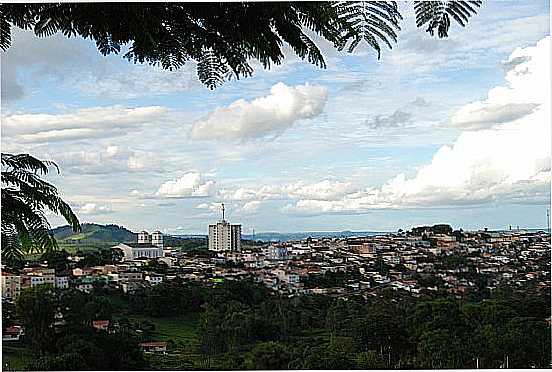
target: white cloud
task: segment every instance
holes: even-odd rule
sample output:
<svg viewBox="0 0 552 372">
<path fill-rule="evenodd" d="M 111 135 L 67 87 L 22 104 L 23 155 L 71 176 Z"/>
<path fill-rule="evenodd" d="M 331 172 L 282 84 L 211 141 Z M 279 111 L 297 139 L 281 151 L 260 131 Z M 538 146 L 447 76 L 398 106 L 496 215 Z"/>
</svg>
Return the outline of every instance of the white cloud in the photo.
<svg viewBox="0 0 552 372">
<path fill-rule="evenodd" d="M 266 185 L 256 188 L 251 188 L 241 187 L 235 190 L 229 189 L 221 189 L 218 196 L 223 200 L 238 201 L 273 200 L 294 199 L 307 197 L 319 200 L 333 200 L 346 194 L 354 190 L 353 184 L 347 182 L 343 182 L 328 180 L 324 180 L 314 183 L 310 183 L 303 181 L 287 184 L 279 186 L 275 185 Z"/>
<path fill-rule="evenodd" d="M 513 103 L 503 104 L 483 102 L 476 102 L 471 104 L 466 105 L 456 112 L 452 119 L 452 124 L 463 129 L 482 129 L 487 127 L 491 127 L 497 124 L 510 122 L 517 119 L 522 118 L 532 112 L 538 105 L 530 103 Z"/>
<path fill-rule="evenodd" d="M 40 157 L 53 160 L 60 166 L 64 173 L 85 174 L 103 174 L 127 172 L 133 172 L 148 171 L 155 168 L 156 161 L 152 154 L 148 152 L 133 150 L 125 146 L 115 145 L 108 145 L 102 148 L 99 143 L 95 149 L 89 149 L 76 151 L 70 150 L 62 152 L 56 152 L 46 153 Z"/>
<path fill-rule="evenodd" d="M 145 96 L 160 95 L 167 95 L 187 91 L 196 88 L 202 87 L 196 75 L 196 63 L 190 62 L 178 70 L 170 71 L 164 70 L 157 66 L 143 65 L 130 65 L 121 72 L 112 71 L 111 65 L 106 66 L 106 71 L 94 71 L 81 77 L 75 85 L 81 92 L 89 96 L 95 96 L 104 98 L 119 99 L 132 99 Z"/>
<path fill-rule="evenodd" d="M 164 182 L 159 188 L 155 195 L 159 197 L 176 198 L 205 197 L 212 196 L 216 189 L 215 181 L 211 180 L 204 180 L 200 173 L 190 172 L 177 179 Z"/>
<path fill-rule="evenodd" d="M 66 76 L 67 68 L 72 65 L 73 71 L 82 73 L 81 68 L 88 59 L 85 50 L 76 38 L 68 39 L 60 33 L 51 37 L 39 38 L 31 31 L 25 31 L 12 26 L 12 45 L 7 51 L 2 52 L 1 65 L 1 99 L 9 101 L 22 98 L 32 87 L 24 86 L 20 80 L 20 69 L 27 69 L 26 79 L 33 85 L 50 77 L 62 79 Z"/>
<path fill-rule="evenodd" d="M 491 202 L 500 203 L 527 203 L 550 204 L 550 156 L 551 152 L 550 137 L 550 86 L 541 82 L 550 82 L 550 36 L 538 42 L 536 46 L 516 49 L 509 58 L 521 61 L 506 74 L 506 85 L 490 89 L 487 101 L 472 103 L 459 110 L 464 113 L 471 108 L 497 105 L 531 105 L 532 109 L 522 114 L 510 115 L 509 119 L 502 115 L 495 115 L 495 122 L 487 124 L 488 129 L 462 132 L 453 145 L 441 147 L 433 157 L 431 163 L 421 168 L 413 178 L 400 173 L 381 187 L 369 188 L 361 192 L 355 192 L 335 200 L 317 200 L 313 198 L 305 198 L 285 207 L 285 211 L 292 213 L 357 213 L 384 208 L 427 207 L 459 205 L 471 205 Z M 491 115 L 487 112 L 480 116 L 483 122 L 490 122 Z"/>
<path fill-rule="evenodd" d="M 1 64 L 1 96 L 3 101 L 12 101 L 31 94 L 34 87 L 50 80 L 55 81 L 56 85 L 73 90 L 88 96 L 115 99 L 131 99 L 145 96 L 173 94 L 190 90 L 202 86 L 196 75 L 196 65 L 192 60 L 176 71 L 164 70 L 160 67 L 146 64 L 135 64 L 124 60 L 119 56 L 102 57 L 92 42 L 78 37 L 68 38 L 58 33 L 50 37 L 36 37 L 32 31 L 12 28 L 12 45 L 7 51 L 2 53 Z M 24 82 L 20 77 L 23 69 L 27 78 Z"/>
<path fill-rule="evenodd" d="M 221 207 L 217 204 L 219 203 L 200 203 L 194 208 L 199 209 L 205 209 L 213 211 L 217 208 L 217 205 L 219 209 Z"/>
<path fill-rule="evenodd" d="M 257 212 L 262 203 L 259 201 L 255 201 L 257 200 L 253 201 L 250 201 L 246 203 L 242 206 L 241 211 L 246 214 L 251 214 Z"/>
<path fill-rule="evenodd" d="M 226 107 L 220 107 L 210 113 L 206 117 L 195 122 L 190 136 L 194 139 L 210 140 L 246 139 L 257 138 L 272 135 L 277 135 L 292 127 L 297 120 L 313 118 L 321 114 L 327 100 L 327 89 L 321 86 L 305 84 L 292 87 L 288 86 L 283 83 L 278 83 L 271 87 L 269 95 L 249 101 L 243 99 L 237 100 Z"/>
<path fill-rule="evenodd" d="M 240 202 L 234 202 L 225 204 L 226 216 L 233 215 L 248 215 L 255 214 L 259 209 L 263 202 L 256 200 L 250 200 L 252 201 Z M 194 208 L 209 211 L 211 216 L 214 215 L 220 216 L 221 212 L 221 202 L 213 202 L 209 203 L 200 203 Z"/>
<path fill-rule="evenodd" d="M 16 137 L 16 141 L 42 143 L 54 141 L 113 137 L 127 134 L 131 130 L 137 130 L 143 125 L 160 120 L 165 117 L 168 111 L 166 107 L 154 106 L 127 108 L 120 106 L 111 106 L 107 107 L 95 107 L 78 109 L 71 113 L 49 114 L 16 114 L 8 115 L 2 118 L 2 134 L 7 137 Z"/>
<path fill-rule="evenodd" d="M 78 207 L 76 212 L 77 214 L 90 215 L 106 214 L 111 213 L 113 212 L 111 208 L 109 206 L 103 205 L 99 205 L 95 203 L 86 203 Z"/>
<path fill-rule="evenodd" d="M 327 180 L 314 183 L 298 182 L 293 184 L 287 185 L 283 188 L 283 192 L 290 198 L 303 198 L 307 197 L 319 200 L 329 200 L 334 199 L 352 191 L 353 187 L 351 183 Z"/>
</svg>

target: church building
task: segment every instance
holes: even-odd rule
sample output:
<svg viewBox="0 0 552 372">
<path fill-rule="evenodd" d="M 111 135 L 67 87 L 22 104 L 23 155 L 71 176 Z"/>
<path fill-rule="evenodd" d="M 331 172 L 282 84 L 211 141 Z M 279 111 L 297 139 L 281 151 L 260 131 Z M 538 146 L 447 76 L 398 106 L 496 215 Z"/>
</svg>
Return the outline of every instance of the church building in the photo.
<svg viewBox="0 0 552 372">
<path fill-rule="evenodd" d="M 163 234 L 157 230 L 150 235 L 147 231 L 143 231 L 138 234 L 138 243 L 121 243 L 111 248 L 114 249 L 120 249 L 124 254 L 123 260 L 131 260 L 141 258 L 156 258 L 163 257 Z"/>
</svg>

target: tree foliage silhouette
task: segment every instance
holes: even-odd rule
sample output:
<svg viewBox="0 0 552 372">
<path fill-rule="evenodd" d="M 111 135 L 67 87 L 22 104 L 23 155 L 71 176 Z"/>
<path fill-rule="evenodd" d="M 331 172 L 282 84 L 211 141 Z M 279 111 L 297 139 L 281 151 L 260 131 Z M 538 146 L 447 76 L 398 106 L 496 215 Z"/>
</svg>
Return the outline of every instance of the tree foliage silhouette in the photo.
<svg viewBox="0 0 552 372">
<path fill-rule="evenodd" d="M 1 229 L 2 259 L 11 262 L 21 259 L 23 253 L 50 251 L 57 248 L 56 239 L 50 234 L 50 225 L 45 215 L 46 209 L 62 216 L 75 231 L 80 231 L 80 223 L 71 208 L 58 194 L 57 188 L 39 177 L 47 174 L 51 166 L 58 170 L 57 165 L 49 161 L 42 161 L 27 154 L 13 154 L 1 153 L 1 159 L 2 168 L 1 175 L 2 188 L 1 193 Z"/>
<path fill-rule="evenodd" d="M 397 40 L 402 17 L 395 1 L 339 1 L 335 2 L 235 2 L 213 3 L 77 3 L 37 4 L 0 4 L 0 47 L 5 51 L 11 44 L 11 28 L 31 29 L 39 37 L 50 36 L 58 32 L 68 37 L 78 36 L 95 41 L 97 48 L 103 55 L 120 53 L 125 49 L 124 58 L 135 63 L 147 63 L 171 70 L 180 68 L 189 61 L 197 62 L 197 73 L 201 82 L 212 89 L 231 79 L 251 76 L 253 72 L 252 61 L 256 59 L 265 69 L 281 64 L 284 59 L 283 47 L 286 43 L 297 56 L 321 68 L 327 67 L 324 57 L 315 40 L 321 38 L 331 42 L 336 49 L 351 52 L 362 42 L 366 42 L 380 57 L 382 46 L 391 47 Z M 463 27 L 483 1 L 415 1 L 414 6 L 418 28 L 427 25 L 427 30 L 432 36 L 437 29 L 437 37 L 447 37 L 452 18 Z"/>
</svg>

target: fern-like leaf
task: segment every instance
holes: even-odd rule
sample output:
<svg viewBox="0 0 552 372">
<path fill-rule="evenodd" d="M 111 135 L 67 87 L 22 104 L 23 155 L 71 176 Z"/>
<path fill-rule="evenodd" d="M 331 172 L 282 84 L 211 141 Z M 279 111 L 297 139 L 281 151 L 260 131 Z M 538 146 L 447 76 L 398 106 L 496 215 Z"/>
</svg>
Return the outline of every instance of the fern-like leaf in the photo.
<svg viewBox="0 0 552 372">
<path fill-rule="evenodd" d="M 482 1 L 455 1 L 416 1 L 414 7 L 416 15 L 416 21 L 417 27 L 421 27 L 427 25 L 426 31 L 433 36 L 436 30 L 439 38 L 447 37 L 451 23 L 451 16 L 460 26 L 465 27 L 470 17 L 476 14 L 477 10 L 481 5 Z"/>
<path fill-rule="evenodd" d="M 381 43 L 387 45 L 387 47 L 392 48 L 392 41 L 396 43 L 398 35 L 397 32 L 400 31 L 400 21 L 402 17 L 398 10 L 396 2 L 392 1 L 341 1 L 334 4 L 339 14 L 339 17 L 346 22 L 347 27 L 342 35 L 340 43 L 337 45 L 340 50 L 344 49 L 348 44 L 348 51 L 352 53 L 361 41 L 365 41 L 369 45 L 378 53 L 378 59 L 381 55 Z"/>
</svg>

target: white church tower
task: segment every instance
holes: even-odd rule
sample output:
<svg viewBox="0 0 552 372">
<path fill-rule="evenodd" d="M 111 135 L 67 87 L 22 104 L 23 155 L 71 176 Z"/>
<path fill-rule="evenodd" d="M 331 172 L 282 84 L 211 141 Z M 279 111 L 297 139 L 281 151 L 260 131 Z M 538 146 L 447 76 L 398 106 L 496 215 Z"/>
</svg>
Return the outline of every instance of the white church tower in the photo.
<svg viewBox="0 0 552 372">
<path fill-rule="evenodd" d="M 138 233 L 138 244 L 152 244 L 152 238 L 150 234 L 146 231 L 140 231 L 142 232 Z"/>
<path fill-rule="evenodd" d="M 158 247 L 163 248 L 163 234 L 159 231 L 154 231 L 151 236 L 151 244 Z"/>
</svg>

